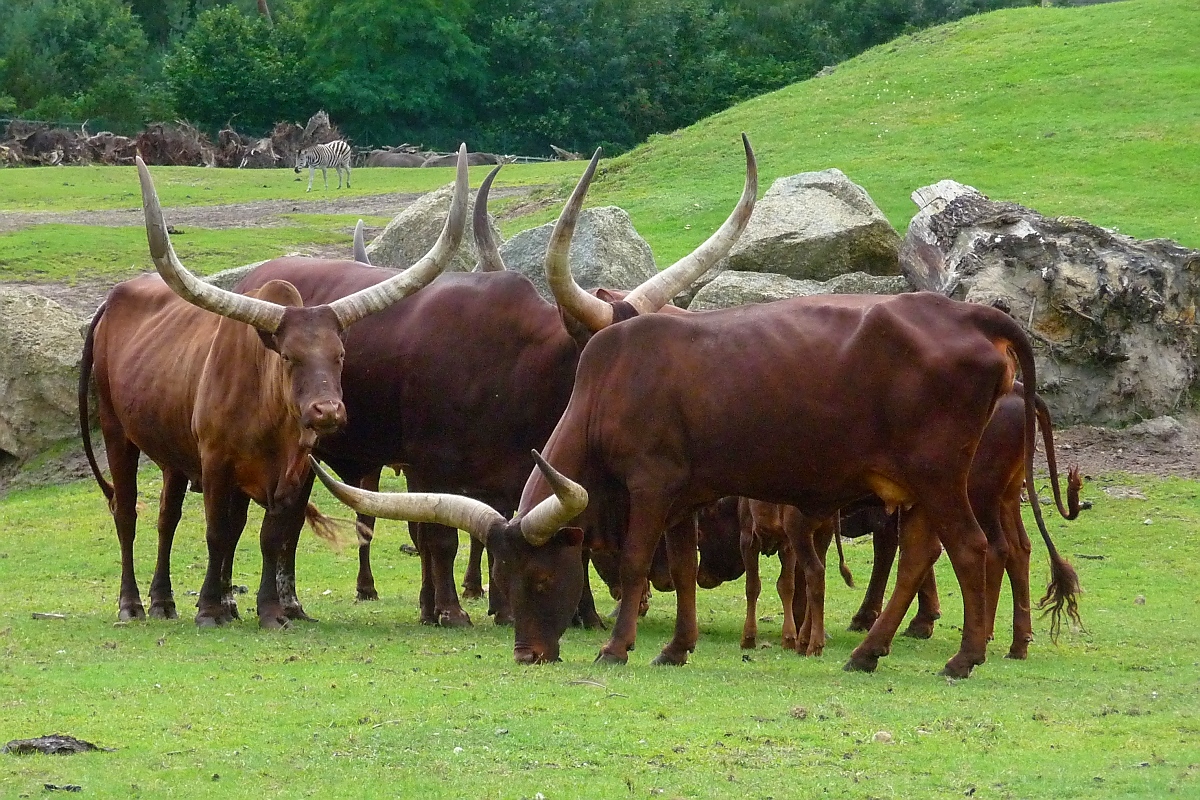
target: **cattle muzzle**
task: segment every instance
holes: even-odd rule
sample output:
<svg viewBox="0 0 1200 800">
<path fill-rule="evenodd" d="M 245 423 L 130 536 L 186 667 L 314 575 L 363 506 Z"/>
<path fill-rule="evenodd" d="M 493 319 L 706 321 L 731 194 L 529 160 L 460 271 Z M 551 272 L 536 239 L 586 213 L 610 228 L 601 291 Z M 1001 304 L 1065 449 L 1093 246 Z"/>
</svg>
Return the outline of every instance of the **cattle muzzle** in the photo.
<svg viewBox="0 0 1200 800">
<path fill-rule="evenodd" d="M 301 421 L 303 427 L 310 429 L 320 435 L 332 434 L 345 426 L 347 419 L 345 407 L 341 400 L 322 400 L 310 404 Z"/>
</svg>

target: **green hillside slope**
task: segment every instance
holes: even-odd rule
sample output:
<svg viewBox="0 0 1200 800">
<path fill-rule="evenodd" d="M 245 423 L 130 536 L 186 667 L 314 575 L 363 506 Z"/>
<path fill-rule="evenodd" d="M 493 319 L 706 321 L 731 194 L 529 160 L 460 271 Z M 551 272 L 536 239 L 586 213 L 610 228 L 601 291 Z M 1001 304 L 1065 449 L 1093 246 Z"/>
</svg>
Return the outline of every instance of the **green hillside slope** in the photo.
<svg viewBox="0 0 1200 800">
<path fill-rule="evenodd" d="M 762 192 L 779 176 L 836 166 L 867 189 L 901 234 L 916 209 L 908 196 L 916 188 L 947 177 L 972 185 L 994 198 L 1019 202 L 1050 215 L 1075 215 L 1138 237 L 1166 237 L 1200 248 L 1200 4 L 1193 0 L 1130 0 L 1083 8 L 1022 8 L 978 16 L 895 40 L 840 65 L 831 76 L 809 80 L 747 102 L 686 129 L 655 139 L 612 162 L 592 192 L 590 204 L 615 203 L 628 209 L 663 265 L 698 244 L 732 208 L 742 179 L 738 131 L 748 132 L 759 156 Z"/>
</svg>

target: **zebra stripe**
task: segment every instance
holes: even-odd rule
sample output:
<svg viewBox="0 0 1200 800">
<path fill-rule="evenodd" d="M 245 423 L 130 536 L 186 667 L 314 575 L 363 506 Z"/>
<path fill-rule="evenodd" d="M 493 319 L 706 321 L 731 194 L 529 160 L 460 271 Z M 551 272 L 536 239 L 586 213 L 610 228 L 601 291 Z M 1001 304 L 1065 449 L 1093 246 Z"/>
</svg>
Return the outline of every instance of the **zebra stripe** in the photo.
<svg viewBox="0 0 1200 800">
<path fill-rule="evenodd" d="M 346 169 L 346 187 L 350 189 L 351 163 L 352 152 L 349 145 L 341 139 L 324 144 L 320 144 L 306 148 L 298 153 L 294 172 L 299 173 L 306 166 L 309 170 L 309 181 L 307 191 L 311 191 L 315 169 L 321 169 L 325 188 L 328 189 L 326 168 L 334 168 L 338 177 L 338 188 L 341 189 L 341 170 Z"/>
</svg>

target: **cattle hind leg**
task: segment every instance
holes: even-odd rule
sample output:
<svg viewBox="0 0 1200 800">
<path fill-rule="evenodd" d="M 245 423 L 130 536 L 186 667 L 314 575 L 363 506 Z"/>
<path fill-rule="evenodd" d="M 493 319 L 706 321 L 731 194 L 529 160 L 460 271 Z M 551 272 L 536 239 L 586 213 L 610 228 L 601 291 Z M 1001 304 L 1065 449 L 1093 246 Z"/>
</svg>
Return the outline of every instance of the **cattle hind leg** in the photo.
<svg viewBox="0 0 1200 800">
<path fill-rule="evenodd" d="M 681 665 L 686 664 L 689 653 L 693 652 L 698 639 L 698 624 L 696 616 L 697 562 L 697 536 L 695 524 L 671 526 L 664 534 L 669 568 L 677 599 L 676 623 L 673 637 L 651 663 L 655 665 Z"/>
<path fill-rule="evenodd" d="M 163 471 L 163 487 L 160 496 L 158 523 L 158 549 L 155 570 L 150 587 L 151 603 L 148 616 L 159 619 L 178 619 L 170 572 L 170 562 L 174 536 L 182 515 L 182 507 L 189 483 L 188 478 L 182 473 L 168 469 Z"/>
<path fill-rule="evenodd" d="M 134 565 L 134 546 L 137 518 L 137 469 L 140 452 L 134 444 L 126 439 L 113 420 L 106 420 L 102 410 L 101 419 L 114 492 L 110 505 L 121 551 L 121 576 L 119 596 L 119 621 L 145 620 L 146 614 L 137 584 Z"/>
<path fill-rule="evenodd" d="M 900 526 L 900 562 L 895 586 L 891 597 L 863 641 L 853 652 L 844 667 L 845 671 L 858 671 L 873 672 L 877 667 L 879 658 L 889 654 L 892 640 L 924 577 L 941 553 L 941 544 L 927 520 L 927 513 L 921 507 L 914 507 L 911 512 L 904 514 Z"/>
</svg>

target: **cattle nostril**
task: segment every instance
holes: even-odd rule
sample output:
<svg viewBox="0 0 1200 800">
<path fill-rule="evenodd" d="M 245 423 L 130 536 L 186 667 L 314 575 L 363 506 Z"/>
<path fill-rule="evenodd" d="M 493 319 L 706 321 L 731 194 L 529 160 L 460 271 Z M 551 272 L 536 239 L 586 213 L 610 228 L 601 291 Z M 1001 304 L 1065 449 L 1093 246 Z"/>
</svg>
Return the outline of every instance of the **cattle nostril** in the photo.
<svg viewBox="0 0 1200 800">
<path fill-rule="evenodd" d="M 310 412 L 311 426 L 323 430 L 328 430 L 339 427 L 345 423 L 346 419 L 344 404 L 339 401 L 320 401 L 310 405 Z"/>
</svg>

